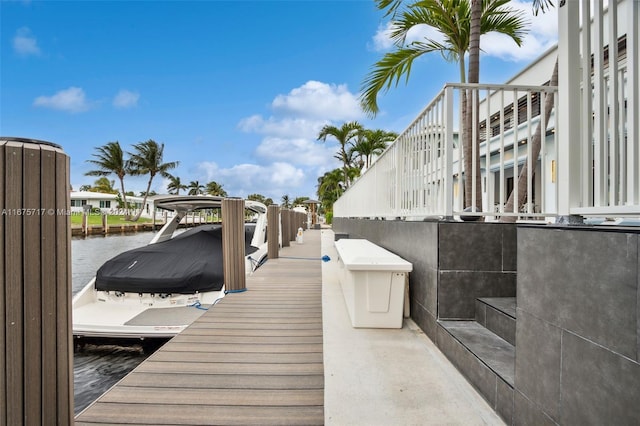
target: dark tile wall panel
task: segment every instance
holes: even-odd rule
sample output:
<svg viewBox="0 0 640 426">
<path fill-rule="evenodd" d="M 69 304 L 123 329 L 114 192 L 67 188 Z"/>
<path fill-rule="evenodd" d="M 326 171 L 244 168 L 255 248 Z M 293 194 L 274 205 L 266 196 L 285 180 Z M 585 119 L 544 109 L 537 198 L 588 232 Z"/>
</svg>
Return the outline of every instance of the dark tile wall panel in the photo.
<svg viewBox="0 0 640 426">
<path fill-rule="evenodd" d="M 638 234 L 534 228 L 520 228 L 518 246 L 518 306 L 536 317 L 544 319 L 559 327 L 583 336 L 630 358 L 637 359 L 638 351 L 638 301 Z"/>
<path fill-rule="evenodd" d="M 636 425 L 640 424 L 640 365 L 587 340 L 565 331 L 562 337 L 562 409 L 561 424 L 587 424 Z"/>
<path fill-rule="evenodd" d="M 514 389 L 507 383 L 505 381 L 498 377 L 497 381 L 495 410 L 505 421 L 508 425 L 512 424 L 514 407 Z"/>
<path fill-rule="evenodd" d="M 442 222 L 440 226 L 439 269 L 444 270 L 502 271 L 502 247 L 503 241 L 502 231 L 505 226 L 493 223 L 451 222 Z"/>
<path fill-rule="evenodd" d="M 517 345 L 515 367 L 515 388 L 541 407 L 554 419 L 559 419 L 561 359 L 561 341 L 562 331 L 556 327 L 544 321 L 537 318 L 518 308 L 517 313 L 516 337 Z"/>
<path fill-rule="evenodd" d="M 411 311 L 411 317 L 413 320 L 434 343 L 436 340 L 436 318 L 428 312 L 424 306 L 423 306 L 415 300 L 411 299 L 410 303 Z"/>
<path fill-rule="evenodd" d="M 486 323 L 485 327 L 487 328 L 511 344 L 515 346 L 516 322 L 513 318 L 491 307 L 486 307 Z"/>
<path fill-rule="evenodd" d="M 538 407 L 538 406 L 517 390 L 514 391 L 514 404 L 513 425 L 520 426 L 556 426 L 557 424 Z"/>
<path fill-rule="evenodd" d="M 475 302 L 478 297 L 511 297 L 515 295 L 516 287 L 516 274 L 512 272 L 464 271 L 440 271 L 440 278 L 438 288 L 438 319 L 475 319 Z"/>
<path fill-rule="evenodd" d="M 517 226 L 504 225 L 502 228 L 502 270 L 516 272 L 517 270 Z"/>
<path fill-rule="evenodd" d="M 437 339 L 436 344 L 445 355 L 473 386 L 477 388 L 480 393 L 488 402 L 492 407 L 496 407 L 496 382 L 498 378 L 496 374 L 479 360 L 448 332 L 442 327 L 438 325 L 437 332 Z"/>
<path fill-rule="evenodd" d="M 476 299 L 475 304 L 475 321 L 479 323 L 481 325 L 485 327 L 486 327 L 486 316 L 487 306 L 486 304 L 481 302 Z"/>
</svg>

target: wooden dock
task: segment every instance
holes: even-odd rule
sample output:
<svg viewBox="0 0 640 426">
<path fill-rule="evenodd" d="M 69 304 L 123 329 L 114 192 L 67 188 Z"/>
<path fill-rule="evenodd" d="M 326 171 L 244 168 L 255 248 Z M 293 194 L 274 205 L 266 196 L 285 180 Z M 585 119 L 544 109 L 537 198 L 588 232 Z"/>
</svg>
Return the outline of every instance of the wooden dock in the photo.
<svg viewBox="0 0 640 426">
<path fill-rule="evenodd" d="M 285 425 L 292 424 L 319 425 L 324 423 L 324 391 L 321 254 L 320 249 L 321 230 L 309 230 L 304 232 L 304 244 L 294 243 L 281 249 L 279 258 L 269 260 L 247 279 L 247 292 L 229 294 L 182 333 L 171 340 L 89 407 L 77 416 L 75 425 L 104 424 L 171 425 Z"/>
</svg>

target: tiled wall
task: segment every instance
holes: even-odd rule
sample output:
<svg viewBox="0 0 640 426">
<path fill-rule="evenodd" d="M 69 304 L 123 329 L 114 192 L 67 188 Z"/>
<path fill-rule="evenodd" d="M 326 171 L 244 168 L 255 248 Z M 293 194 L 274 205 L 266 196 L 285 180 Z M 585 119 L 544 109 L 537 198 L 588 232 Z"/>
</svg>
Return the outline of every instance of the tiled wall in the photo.
<svg viewBox="0 0 640 426">
<path fill-rule="evenodd" d="M 516 424 L 541 424 L 550 422 L 561 424 L 640 424 L 640 253 L 638 232 L 615 232 L 590 229 L 544 228 L 519 227 L 518 232 L 518 279 L 516 341 L 517 345 L 514 420 Z"/>
</svg>

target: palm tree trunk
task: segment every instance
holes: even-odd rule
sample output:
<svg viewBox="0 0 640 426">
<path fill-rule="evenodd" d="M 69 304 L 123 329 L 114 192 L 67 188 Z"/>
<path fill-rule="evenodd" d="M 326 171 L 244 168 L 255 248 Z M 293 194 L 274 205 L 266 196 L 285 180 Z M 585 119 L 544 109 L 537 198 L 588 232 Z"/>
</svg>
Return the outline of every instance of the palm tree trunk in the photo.
<svg viewBox="0 0 640 426">
<path fill-rule="evenodd" d="M 118 176 L 121 185 L 122 197 L 124 205 L 124 210 L 125 214 L 124 215 L 124 219 L 127 220 L 129 219 L 128 210 L 128 206 L 124 185 L 124 177 L 122 176 Z"/>
<path fill-rule="evenodd" d="M 138 221 L 141 216 L 142 212 L 145 207 L 148 196 L 152 182 L 154 176 L 150 174 L 150 178 L 148 182 L 147 188 L 144 195 L 141 207 L 136 216 L 131 220 L 135 222 Z"/>
<path fill-rule="evenodd" d="M 465 141 L 468 145 L 465 160 L 465 171 L 469 181 L 465 181 L 465 207 L 471 206 L 476 207 L 477 211 L 482 211 L 482 192 L 480 174 L 480 164 L 478 130 L 478 121 L 473 119 L 473 110 L 477 111 L 479 106 L 479 96 L 473 96 L 473 89 L 468 91 L 467 96 L 465 119 Z M 471 7 L 470 35 L 469 44 L 469 72 L 468 83 L 479 83 L 479 61 L 481 28 L 482 0 L 471 0 Z M 475 189 L 475 205 L 473 202 L 473 192 Z M 473 158 L 473 151 L 475 147 L 475 158 Z M 473 167 L 475 164 L 475 173 L 473 173 Z M 475 132 L 476 139 L 472 138 Z"/>
<path fill-rule="evenodd" d="M 519 206 L 523 205 L 528 196 L 528 182 L 533 180 L 535 173 L 535 166 L 541 150 L 542 142 L 542 135 L 546 133 L 546 128 L 542 129 L 542 122 L 540 122 L 537 127 L 532 139 L 532 146 L 531 153 L 534 169 L 530 174 L 528 168 L 528 162 L 525 162 L 520 172 L 517 184 L 518 194 L 517 207 L 519 212 Z M 551 111 L 554 105 L 554 95 L 552 92 L 547 95 L 545 102 L 544 109 L 545 125 L 549 122 Z M 514 191 L 512 190 L 504 209 L 505 212 L 514 212 Z M 552 86 L 557 86 L 558 80 L 558 61 L 557 58 L 549 85 Z M 499 221 L 511 223 L 516 222 L 517 216 L 503 216 Z M 514 171 L 517 170 L 517 158 L 515 161 Z"/>
</svg>

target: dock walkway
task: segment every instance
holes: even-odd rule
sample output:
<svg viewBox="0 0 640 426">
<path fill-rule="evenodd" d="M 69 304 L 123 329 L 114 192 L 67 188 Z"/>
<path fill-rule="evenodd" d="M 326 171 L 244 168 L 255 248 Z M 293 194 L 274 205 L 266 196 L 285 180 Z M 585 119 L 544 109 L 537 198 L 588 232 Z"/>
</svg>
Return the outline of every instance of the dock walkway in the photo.
<svg viewBox="0 0 640 426">
<path fill-rule="evenodd" d="M 172 425 L 215 425 L 324 424 L 323 328 L 322 319 L 322 270 L 320 257 L 321 235 L 320 230 L 304 233 L 304 245 L 294 243 L 280 250 L 280 258 L 269 260 L 247 279 L 247 291 L 228 295 L 179 335 L 172 339 L 94 403 L 77 416 L 75 425 L 103 424 Z"/>
<path fill-rule="evenodd" d="M 351 325 L 338 278 L 337 254 L 333 245 L 334 235 L 330 229 L 305 231 L 303 245 L 295 244 L 281 249 L 279 259 L 269 261 L 247 279 L 247 292 L 229 295 L 178 336 L 165 345 L 76 418 L 76 425 L 102 424 L 191 425 L 311 424 L 384 426 L 395 425 L 505 425 L 500 418 L 410 318 L 405 320 L 402 329 L 355 329 Z M 330 256 L 332 260 L 326 263 L 319 260 L 321 254 Z"/>
</svg>

